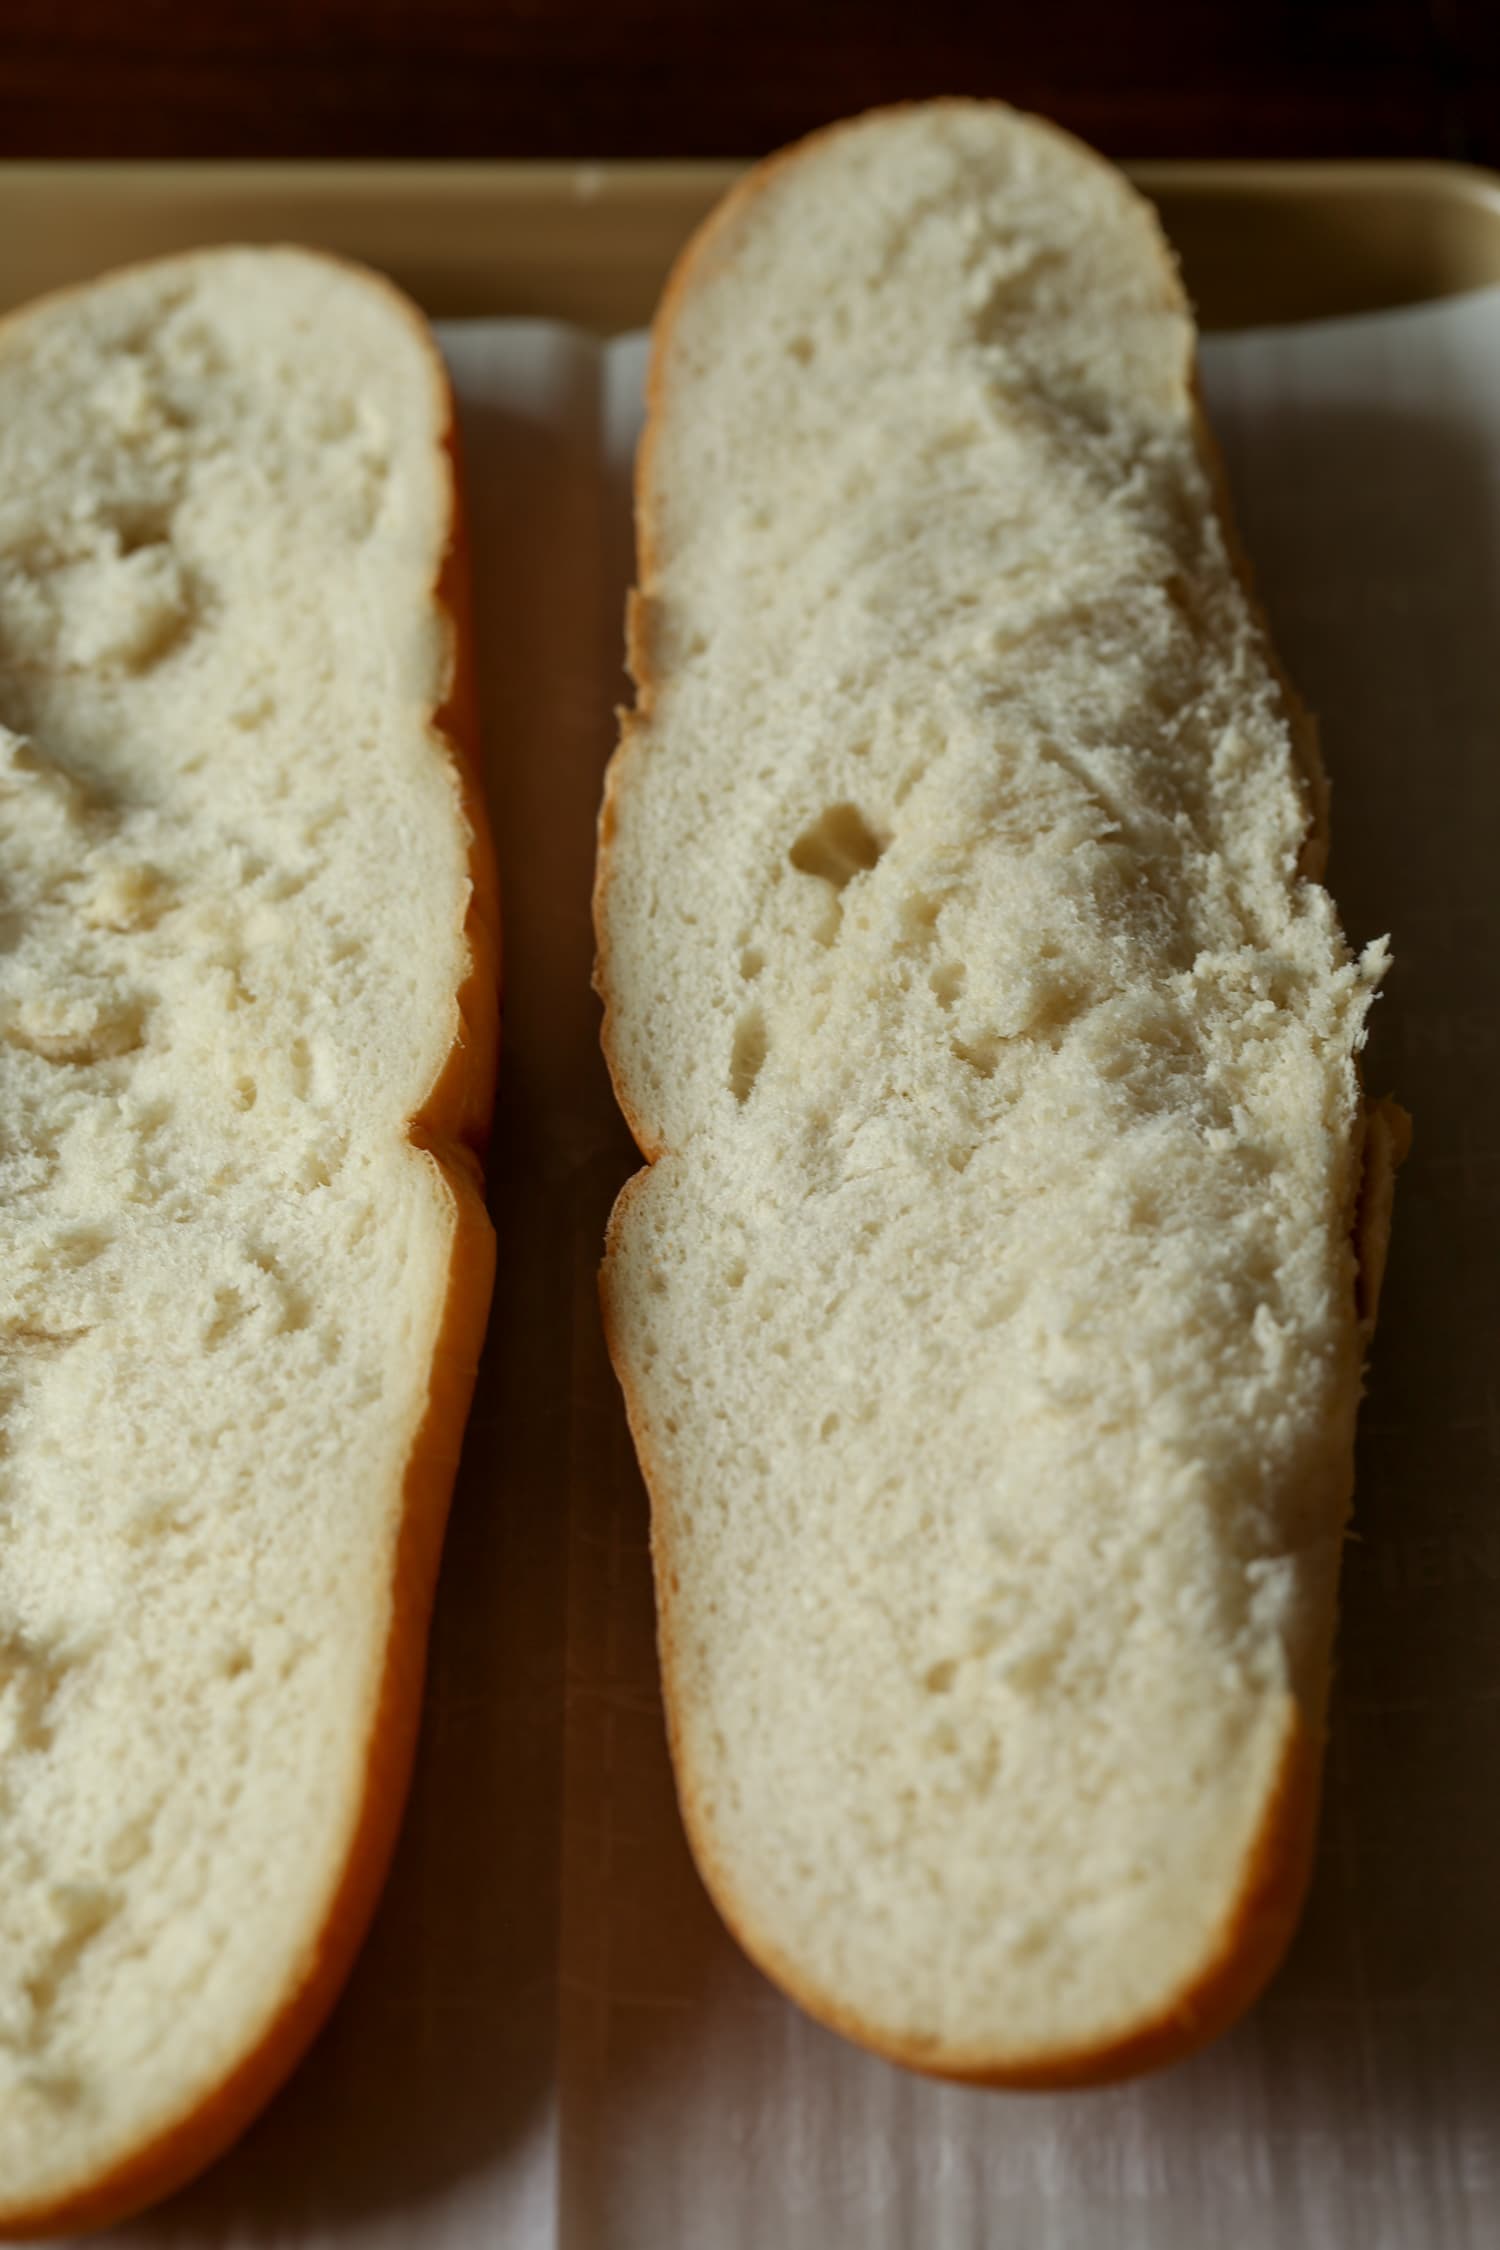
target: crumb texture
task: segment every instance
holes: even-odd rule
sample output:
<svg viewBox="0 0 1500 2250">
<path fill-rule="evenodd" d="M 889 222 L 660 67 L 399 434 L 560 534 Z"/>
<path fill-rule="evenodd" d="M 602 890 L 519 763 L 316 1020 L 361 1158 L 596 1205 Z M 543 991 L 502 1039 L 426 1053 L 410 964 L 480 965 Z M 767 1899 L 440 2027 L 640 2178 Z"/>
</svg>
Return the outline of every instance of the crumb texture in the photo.
<svg viewBox="0 0 1500 2250">
<path fill-rule="evenodd" d="M 428 729 L 452 658 L 431 594 L 450 527 L 443 376 L 410 313 L 370 278 L 293 251 L 209 253 L 130 273 L 20 315 L 0 330 L 0 1607 L 0 2214 L 67 2192 L 170 2123 L 227 2072 L 297 1985 L 341 1872 L 364 1792 L 366 1745 L 384 1660 L 403 1481 L 443 1309 L 454 1207 L 435 1163 L 405 1137 L 453 1042 L 469 843 L 451 764 Z"/>
<path fill-rule="evenodd" d="M 1298 1713 L 1319 1734 L 1359 1376 L 1350 1228 L 1359 1157 L 1355 1058 L 1384 950 L 1351 959 L 1328 895 L 1300 872 L 1310 805 L 1284 698 L 1217 515 L 1192 401 L 1192 323 L 1151 212 L 1116 173 L 1058 134 L 997 107 L 950 104 L 864 120 L 772 166 L 703 239 L 663 329 L 640 495 L 639 699 L 613 770 L 599 898 L 607 1052 L 653 1169 L 626 1190 L 605 1270 L 612 1336 L 653 1489 L 665 1659 L 683 1798 L 703 1866 L 732 1919 L 797 1991 L 915 2061 L 999 2070 L 1106 2047 L 1162 2014 L 1211 1964 L 1231 1921 Z"/>
</svg>

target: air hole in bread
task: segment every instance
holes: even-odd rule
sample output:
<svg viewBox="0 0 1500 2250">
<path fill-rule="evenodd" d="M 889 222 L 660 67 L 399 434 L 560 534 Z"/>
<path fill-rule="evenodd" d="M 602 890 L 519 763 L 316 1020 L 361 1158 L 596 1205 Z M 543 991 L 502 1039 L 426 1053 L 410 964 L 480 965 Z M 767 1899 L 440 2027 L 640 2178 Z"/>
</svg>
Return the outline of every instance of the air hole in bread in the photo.
<svg viewBox="0 0 1500 2250">
<path fill-rule="evenodd" d="M 736 1100 L 742 1104 L 749 1098 L 766 1058 L 768 1050 L 768 1034 L 763 1011 L 757 1006 L 743 1011 L 736 1028 L 730 1062 L 729 1087 Z"/>
<path fill-rule="evenodd" d="M 36 1972 L 23 1981 L 22 1990 L 34 2011 L 27 2044 L 39 2050 L 44 2042 L 48 2022 L 84 1950 L 120 1911 L 121 1900 L 116 1893 L 90 1883 L 53 1885 L 47 1897 L 51 1913 L 60 1930 Z"/>
<path fill-rule="evenodd" d="M 857 806 L 847 801 L 830 806 L 794 840 L 788 855 L 793 868 L 827 882 L 840 893 L 855 876 L 875 868 L 887 843 L 878 836 Z"/>
<path fill-rule="evenodd" d="M 113 519 L 121 556 L 128 556 L 145 548 L 163 544 L 169 539 L 173 512 L 170 506 L 141 505 L 133 508 L 121 509 Z"/>
<path fill-rule="evenodd" d="M 81 1227 L 58 1235 L 53 1245 L 54 1255 L 61 1269 L 75 1270 L 89 1264 L 109 1248 L 113 1237 L 107 1230 L 97 1227 Z"/>
<path fill-rule="evenodd" d="M 59 990 L 26 998 L 14 1005 L 3 1023 L 3 1036 L 10 1045 L 55 1065 L 86 1068 L 136 1052 L 144 1044 L 145 1003 L 140 998 L 102 988 L 96 991 L 76 986 L 70 991 L 59 983 Z"/>
<path fill-rule="evenodd" d="M 959 963 L 943 963 L 934 968 L 929 977 L 930 986 L 940 1007 L 950 1010 L 963 992 L 966 975 L 965 965 Z"/>
<path fill-rule="evenodd" d="M 984 1079 L 992 1078 L 997 1067 L 1001 1042 L 998 1033 L 989 1032 L 969 1041 L 955 1039 L 950 1043 L 954 1056 Z"/>
<path fill-rule="evenodd" d="M 926 940 L 936 926 L 942 907 L 942 899 L 932 894 L 914 890 L 903 898 L 900 911 L 904 931 L 916 940 Z"/>
<path fill-rule="evenodd" d="M 251 732 L 260 731 L 274 718 L 276 711 L 276 699 L 270 692 L 260 691 L 249 694 L 245 700 L 229 713 L 229 724 L 240 731 Z"/>
<path fill-rule="evenodd" d="M 245 1318 L 248 1308 L 240 1291 L 232 1285 L 215 1290 L 213 1315 L 203 1332 L 201 1340 L 204 1349 L 210 1351 L 218 1349 L 229 1337 Z"/>
<path fill-rule="evenodd" d="M 8 1705 L 15 1743 L 23 1750 L 43 1751 L 50 1747 L 53 1739 L 52 1706 L 60 1688 L 75 1659 L 55 1645 L 16 1629 L 0 1630 L 0 1706 Z"/>
</svg>

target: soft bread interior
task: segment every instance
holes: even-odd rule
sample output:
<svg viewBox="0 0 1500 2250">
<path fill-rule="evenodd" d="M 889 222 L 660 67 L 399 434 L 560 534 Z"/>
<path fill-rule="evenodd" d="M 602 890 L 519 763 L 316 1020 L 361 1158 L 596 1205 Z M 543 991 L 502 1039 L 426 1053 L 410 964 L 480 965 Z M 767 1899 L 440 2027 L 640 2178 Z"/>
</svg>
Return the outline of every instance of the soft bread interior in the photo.
<svg viewBox="0 0 1500 2250">
<path fill-rule="evenodd" d="M 640 485 L 639 713 L 627 720 L 604 817 L 599 909 L 606 1045 L 625 1107 L 655 1164 L 620 1203 L 604 1276 L 608 1320 L 653 1498 L 664 1659 L 683 1805 L 710 1885 L 753 1951 L 813 2007 L 890 2052 L 942 2069 L 1022 2077 L 1093 2060 L 1174 2014 L 1224 1958 L 1296 1744 L 1318 1749 L 1360 1373 L 1350 1228 L 1358 1176 L 1356 1054 L 1383 951 L 1351 959 L 1327 893 L 1298 874 L 1310 808 L 1280 687 L 1217 515 L 1191 393 L 1193 326 L 1152 214 L 1118 175 L 1059 134 L 993 106 L 950 104 L 877 117 L 818 139 L 758 174 L 699 238 L 663 308 Z"/>
<path fill-rule="evenodd" d="M 67 2194 L 182 2116 L 244 2056 L 309 1974 L 362 1812 L 391 1616 L 404 1480 L 445 1303 L 456 1206 L 436 1161 L 406 1137 L 455 1040 L 471 843 L 451 762 L 430 728 L 451 674 L 450 624 L 431 598 L 453 522 L 445 378 L 421 323 L 375 279 L 299 253 L 240 251 L 170 261 L 42 306 L 0 329 L 0 1168 L 6 1211 L 0 1307 L 0 2214 Z"/>
</svg>

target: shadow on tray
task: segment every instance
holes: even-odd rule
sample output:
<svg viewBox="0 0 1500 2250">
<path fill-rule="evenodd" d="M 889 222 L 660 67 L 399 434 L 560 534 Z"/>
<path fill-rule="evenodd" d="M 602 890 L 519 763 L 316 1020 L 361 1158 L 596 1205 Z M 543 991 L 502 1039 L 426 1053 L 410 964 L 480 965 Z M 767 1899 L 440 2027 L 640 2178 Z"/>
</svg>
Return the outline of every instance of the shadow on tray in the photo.
<svg viewBox="0 0 1500 2250">
<path fill-rule="evenodd" d="M 1252 454 L 1226 447 L 1242 525 L 1285 664 L 1320 721 L 1333 787 L 1330 883 L 1356 943 L 1389 928 L 1397 961 L 1376 1014 L 1363 1076 L 1371 1093 L 1393 1092 L 1414 1116 L 1415 1143 L 1398 1185 L 1391 1260 L 1361 1421 L 1353 1534 L 1346 1551 L 1336 1686 L 1319 1866 L 1305 1928 L 1257 2020 L 1268 2067 L 1295 2078 L 1301 2046 L 1316 2039 L 1329 2123 L 1404 2133 L 1460 2154 L 1466 2128 L 1491 2130 L 1500 2096 L 1500 1831 L 1492 1782 L 1500 1757 L 1500 1077 L 1500 994 L 1495 839 L 1500 830 L 1500 562 L 1491 543 L 1490 461 L 1460 422 L 1369 407 L 1304 407 L 1283 427 L 1260 425 Z"/>
</svg>

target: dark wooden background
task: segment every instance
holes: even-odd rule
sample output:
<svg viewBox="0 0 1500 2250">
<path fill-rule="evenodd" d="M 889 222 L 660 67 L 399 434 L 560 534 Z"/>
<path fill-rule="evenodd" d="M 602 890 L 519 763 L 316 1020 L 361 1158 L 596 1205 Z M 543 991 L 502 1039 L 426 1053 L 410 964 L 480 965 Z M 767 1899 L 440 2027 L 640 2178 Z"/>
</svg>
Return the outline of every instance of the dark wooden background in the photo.
<svg viewBox="0 0 1500 2250">
<path fill-rule="evenodd" d="M 1115 155 L 1451 156 L 1500 163 L 1500 0 L 1025 0 L 962 6 L 951 0 L 363 0 L 0 0 L 0 154 L 85 157 L 342 156 L 605 157 L 749 155 L 869 103 L 946 91 L 998 94 L 1047 112 Z"/>
</svg>

